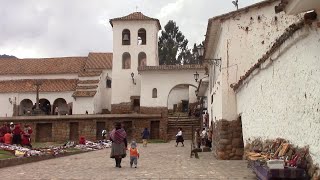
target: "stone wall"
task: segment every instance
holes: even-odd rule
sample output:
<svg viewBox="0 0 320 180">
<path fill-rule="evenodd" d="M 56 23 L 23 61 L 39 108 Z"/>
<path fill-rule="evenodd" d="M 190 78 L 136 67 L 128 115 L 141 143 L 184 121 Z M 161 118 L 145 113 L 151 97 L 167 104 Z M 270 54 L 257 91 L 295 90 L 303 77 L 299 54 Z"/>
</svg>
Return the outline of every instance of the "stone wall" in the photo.
<svg viewBox="0 0 320 180">
<path fill-rule="evenodd" d="M 130 102 L 126 102 L 128 103 L 112 104 L 111 107 L 111 113 L 114 114 L 125 114 L 132 113 L 133 111 L 132 107 L 132 103 Z"/>
<path fill-rule="evenodd" d="M 228 160 L 239 160 L 243 158 L 244 148 L 242 136 L 242 127 L 240 117 L 238 120 L 230 121 L 224 120 L 220 120 L 214 123 L 213 126 L 213 152 L 217 159 Z"/>
<path fill-rule="evenodd" d="M 160 139 L 166 140 L 167 142 L 168 138 L 167 134 L 168 122 L 168 111 L 167 107 L 140 107 L 140 113 L 143 114 L 161 114 L 160 128 L 159 129 Z M 151 129 L 151 128 L 152 127 L 148 128 Z"/>
<path fill-rule="evenodd" d="M 155 112 L 152 114 L 121 114 L 93 115 L 50 116 L 30 116 L 26 117 L 20 116 L 18 117 L 0 118 L 0 124 L 13 122 L 17 124 L 21 124 L 22 128 L 25 124 L 29 124 L 32 127 L 33 131 L 31 138 L 33 142 L 38 141 L 46 141 L 49 139 L 56 142 L 64 142 L 68 141 L 71 137 L 71 132 L 75 134 L 76 138 L 74 139 L 79 139 L 80 136 L 84 136 L 87 140 L 97 140 L 97 133 L 100 139 L 100 132 L 96 133 L 98 128 L 97 123 L 105 123 L 105 127 L 103 127 L 109 131 L 113 129 L 115 122 L 124 122 L 128 131 L 128 139 L 134 139 L 140 142 L 141 138 L 141 133 L 145 127 L 151 129 L 151 123 L 156 121 L 157 123 L 159 120 L 159 138 L 165 140 L 167 139 L 166 135 L 167 117 L 167 113 L 156 113 L 159 112 L 165 112 L 163 107 L 162 109 L 158 109 L 150 110 L 144 109 L 144 111 L 149 112 Z M 52 128 L 51 132 L 47 132 L 42 130 L 40 124 L 51 124 Z M 73 123 L 77 124 L 77 127 L 72 129 L 70 127 L 72 122 Z M 51 134 L 53 135 L 50 138 L 45 136 Z"/>
</svg>

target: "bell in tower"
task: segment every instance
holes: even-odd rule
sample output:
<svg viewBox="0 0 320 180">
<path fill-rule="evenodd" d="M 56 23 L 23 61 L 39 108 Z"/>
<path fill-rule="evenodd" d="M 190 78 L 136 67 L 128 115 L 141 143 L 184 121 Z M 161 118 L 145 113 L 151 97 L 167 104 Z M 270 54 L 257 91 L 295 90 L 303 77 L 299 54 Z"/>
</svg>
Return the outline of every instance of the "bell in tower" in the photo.
<svg viewBox="0 0 320 180">
<path fill-rule="evenodd" d="M 130 45 L 130 31 L 128 29 L 124 29 L 126 30 L 123 30 L 122 35 L 122 44 L 125 45 Z"/>
</svg>

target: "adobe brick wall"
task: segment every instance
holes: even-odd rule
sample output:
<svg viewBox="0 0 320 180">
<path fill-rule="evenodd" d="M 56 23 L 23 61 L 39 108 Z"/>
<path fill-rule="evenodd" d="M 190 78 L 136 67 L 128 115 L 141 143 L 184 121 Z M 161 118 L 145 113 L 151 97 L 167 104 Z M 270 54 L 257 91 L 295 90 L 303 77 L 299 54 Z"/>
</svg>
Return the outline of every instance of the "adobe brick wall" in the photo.
<svg viewBox="0 0 320 180">
<path fill-rule="evenodd" d="M 111 113 L 114 114 L 128 114 L 133 112 L 132 105 L 132 103 L 130 102 L 124 102 L 126 103 L 115 104 L 111 104 Z"/>
<path fill-rule="evenodd" d="M 213 125 L 213 152 L 217 159 L 228 160 L 239 160 L 243 158 L 244 149 L 244 145 L 242 135 L 242 126 L 241 121 L 240 119 L 232 121 L 222 120 L 217 121 Z"/>
</svg>

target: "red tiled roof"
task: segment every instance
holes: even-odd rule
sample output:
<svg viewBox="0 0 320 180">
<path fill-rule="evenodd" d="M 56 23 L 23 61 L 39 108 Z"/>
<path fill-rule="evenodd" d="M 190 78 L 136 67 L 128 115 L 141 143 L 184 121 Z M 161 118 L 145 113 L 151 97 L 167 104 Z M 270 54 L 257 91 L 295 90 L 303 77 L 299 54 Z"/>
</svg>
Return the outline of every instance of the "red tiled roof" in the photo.
<svg viewBox="0 0 320 180">
<path fill-rule="evenodd" d="M 203 69 L 204 71 L 205 67 L 205 66 L 199 64 L 195 64 L 193 65 L 168 65 L 152 66 L 142 66 L 138 67 L 138 71 L 151 71 L 168 70 L 186 70 L 199 69 Z"/>
<path fill-rule="evenodd" d="M 40 92 L 58 92 L 71 91 L 75 91 L 77 84 L 78 79 L 42 79 L 42 84 L 39 89 Z M 35 79 L 27 79 L 25 80 L 14 80 L 0 81 L 0 93 L 10 93 L 14 92 L 15 93 L 32 92 L 36 92 L 36 86 L 34 85 L 36 81 Z"/>
<path fill-rule="evenodd" d="M 85 68 L 88 69 L 112 69 L 112 62 L 113 54 L 111 53 L 89 53 L 87 62 L 86 63 Z"/>
<path fill-rule="evenodd" d="M 90 86 L 78 86 L 76 87 L 77 91 L 79 89 L 94 89 L 98 88 L 98 85 L 94 85 Z"/>
<path fill-rule="evenodd" d="M 77 91 L 75 92 L 74 92 L 72 96 L 75 97 L 93 97 L 96 93 L 96 91 Z"/>
<path fill-rule="evenodd" d="M 95 84 L 99 83 L 99 80 L 80 80 L 79 79 L 78 84 Z"/>
<path fill-rule="evenodd" d="M 85 64 L 87 57 L 60 57 L 58 58 L 52 58 L 30 59 L 24 59 L 8 58 L 4 58 L 0 59 L 0 75 L 9 75 L 13 74 L 22 75 L 27 75 L 50 74 L 69 74 L 76 73 L 80 72 L 83 68 Z"/>
<path fill-rule="evenodd" d="M 102 72 L 103 71 L 83 71 L 79 73 L 79 77 L 87 77 L 100 76 Z"/>
<path fill-rule="evenodd" d="M 142 21 L 140 20 L 149 21 L 156 21 L 158 25 L 159 31 L 161 28 L 161 26 L 159 20 L 154 18 L 149 18 L 151 17 L 146 16 L 140 12 L 136 12 L 129 14 L 129 15 L 117 18 L 110 19 L 110 21 L 109 21 L 112 27 L 113 27 L 113 22 L 116 21 L 131 21 L 138 20 Z"/>
</svg>

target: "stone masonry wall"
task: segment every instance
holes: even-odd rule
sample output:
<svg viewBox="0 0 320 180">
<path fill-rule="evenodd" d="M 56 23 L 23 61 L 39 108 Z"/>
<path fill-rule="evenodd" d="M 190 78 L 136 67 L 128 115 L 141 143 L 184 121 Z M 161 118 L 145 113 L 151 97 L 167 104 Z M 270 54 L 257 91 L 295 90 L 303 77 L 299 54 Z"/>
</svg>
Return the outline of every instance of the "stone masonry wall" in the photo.
<svg viewBox="0 0 320 180">
<path fill-rule="evenodd" d="M 126 102 L 128 103 L 112 104 L 111 107 L 111 113 L 114 114 L 128 114 L 133 112 L 132 107 L 132 103 L 130 102 Z"/>
<path fill-rule="evenodd" d="M 168 111 L 167 107 L 140 107 L 140 113 L 143 114 L 161 114 L 160 128 L 159 131 L 160 135 L 160 139 L 166 140 L 167 142 L 168 138 L 167 130 L 168 126 Z"/>
<path fill-rule="evenodd" d="M 232 121 L 222 120 L 217 121 L 213 125 L 213 152 L 217 159 L 228 160 L 239 160 L 243 158 L 244 148 L 242 136 L 242 130 L 241 121 L 240 119 Z"/>
<path fill-rule="evenodd" d="M 148 112 L 154 112 L 154 114 L 128 114 L 88 115 L 57 116 L 45 116 L 21 117 L 0 118 L 0 124 L 12 122 L 16 124 L 21 124 L 22 128 L 25 124 L 29 124 L 33 130 L 31 137 L 32 142 L 35 142 L 37 140 L 43 141 L 49 139 L 56 142 L 67 142 L 70 138 L 70 132 L 75 130 L 70 130 L 70 123 L 78 123 L 78 136 L 84 136 L 88 140 L 96 140 L 97 130 L 97 122 L 101 123 L 105 123 L 105 128 L 110 132 L 113 128 L 115 122 L 123 122 L 128 123 L 132 127 L 128 127 L 130 132 L 128 132 L 129 139 L 141 140 L 141 133 L 145 127 L 151 129 L 151 121 L 160 121 L 160 126 L 159 133 L 160 139 L 166 140 L 166 133 L 167 115 L 158 113 L 156 112 L 161 112 L 165 109 L 161 108 L 161 111 L 160 109 L 148 111 L 145 108 L 144 110 Z M 37 128 L 37 124 L 48 124 L 48 123 L 52 125 L 52 132 L 46 132 L 41 129 Z M 43 136 L 52 134 L 52 138 L 45 137 Z M 41 137 L 39 137 L 40 130 L 41 132 L 42 130 Z M 38 140 L 36 138 L 38 133 Z"/>
</svg>

